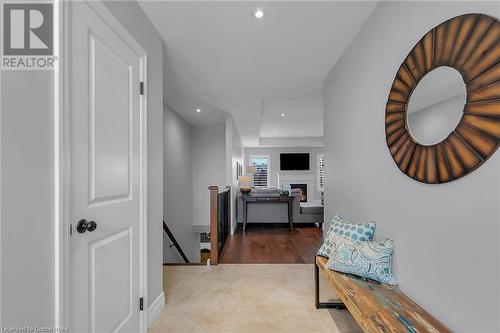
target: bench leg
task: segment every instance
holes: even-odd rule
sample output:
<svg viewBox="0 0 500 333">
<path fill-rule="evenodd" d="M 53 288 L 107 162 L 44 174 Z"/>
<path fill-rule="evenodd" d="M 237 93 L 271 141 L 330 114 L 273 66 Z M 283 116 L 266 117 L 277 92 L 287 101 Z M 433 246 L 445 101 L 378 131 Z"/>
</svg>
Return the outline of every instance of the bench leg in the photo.
<svg viewBox="0 0 500 333">
<path fill-rule="evenodd" d="M 340 302 L 320 302 L 319 283 L 319 268 L 316 262 L 316 260 L 314 260 L 315 290 L 315 305 L 316 309 L 332 309 L 330 308 L 339 309 L 346 309 L 346 308 L 345 304 L 339 301 Z"/>
</svg>

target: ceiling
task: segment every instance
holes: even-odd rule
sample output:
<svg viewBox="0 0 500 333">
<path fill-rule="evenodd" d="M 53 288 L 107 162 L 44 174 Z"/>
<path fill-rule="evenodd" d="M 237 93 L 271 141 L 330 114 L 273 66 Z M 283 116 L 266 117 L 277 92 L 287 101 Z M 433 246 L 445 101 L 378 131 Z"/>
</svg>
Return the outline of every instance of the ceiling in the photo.
<svg viewBox="0 0 500 333">
<path fill-rule="evenodd" d="M 322 96 L 319 92 L 310 96 L 296 99 L 292 98 L 272 97 L 263 99 L 262 108 L 262 116 L 261 120 L 260 137 L 323 137 L 323 103 Z"/>
<path fill-rule="evenodd" d="M 233 115 L 245 146 L 259 146 L 259 138 L 323 137 L 322 82 L 375 7 L 377 2 L 358 1 L 340 2 L 226 2 L 204 1 L 199 2 L 149 1 L 139 1 L 142 8 L 164 40 L 165 103 L 194 125 L 206 124 L 221 121 L 227 112 Z M 253 15 L 255 8 L 263 8 L 264 18 L 258 21 Z M 201 108 L 201 112 L 197 113 L 195 108 Z"/>
</svg>

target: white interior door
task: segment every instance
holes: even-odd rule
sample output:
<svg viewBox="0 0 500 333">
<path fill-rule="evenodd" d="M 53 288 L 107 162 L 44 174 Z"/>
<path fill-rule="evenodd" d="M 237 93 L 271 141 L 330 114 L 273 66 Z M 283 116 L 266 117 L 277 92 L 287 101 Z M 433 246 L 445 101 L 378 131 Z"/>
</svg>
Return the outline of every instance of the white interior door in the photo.
<svg viewBox="0 0 500 333">
<path fill-rule="evenodd" d="M 140 123 L 141 103 L 139 87 L 141 71 L 141 57 L 125 42 L 126 38 L 100 16 L 85 2 L 71 2 L 70 37 L 71 77 L 70 81 L 71 199 L 72 232 L 71 243 L 71 283 L 70 288 L 71 332 L 140 332 L 140 284 L 141 190 L 141 150 L 141 128 Z M 79 222 L 83 219 L 90 223 Z"/>
</svg>

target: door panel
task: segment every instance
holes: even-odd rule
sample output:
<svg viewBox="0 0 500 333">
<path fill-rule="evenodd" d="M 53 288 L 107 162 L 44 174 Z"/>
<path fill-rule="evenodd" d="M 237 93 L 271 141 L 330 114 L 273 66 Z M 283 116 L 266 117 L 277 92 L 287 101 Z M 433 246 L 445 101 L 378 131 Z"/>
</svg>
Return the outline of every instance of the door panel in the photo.
<svg viewBox="0 0 500 333">
<path fill-rule="evenodd" d="M 91 295 L 90 314 L 92 327 L 98 327 L 100 331 L 107 332 L 115 331 L 128 321 L 133 314 L 133 303 L 131 289 L 133 283 L 132 266 L 132 243 L 131 230 L 127 229 L 118 233 L 105 238 L 90 245 L 90 257 Z M 111 294 L 114 298 L 107 298 Z"/>
<path fill-rule="evenodd" d="M 91 164 L 90 177 L 91 195 L 90 199 L 92 203 L 111 199 L 128 198 L 130 194 L 130 175 L 131 153 L 130 138 L 131 96 L 138 90 L 132 91 L 132 68 L 127 62 L 123 60 L 91 33 L 90 38 L 90 64 L 89 68 L 91 101 L 90 128 L 90 158 Z"/>
<path fill-rule="evenodd" d="M 130 37 L 117 34 L 118 30 L 100 17 L 86 1 L 71 2 L 71 31 L 70 130 L 71 152 L 71 213 L 74 232 L 71 239 L 71 332 L 140 332 L 140 313 L 139 309 L 140 289 L 141 184 L 140 169 L 141 129 L 140 125 L 141 105 L 139 90 L 141 59 L 139 54 L 124 41 Z M 82 219 L 96 222 L 97 228 L 92 231 L 77 232 L 77 222 Z"/>
</svg>

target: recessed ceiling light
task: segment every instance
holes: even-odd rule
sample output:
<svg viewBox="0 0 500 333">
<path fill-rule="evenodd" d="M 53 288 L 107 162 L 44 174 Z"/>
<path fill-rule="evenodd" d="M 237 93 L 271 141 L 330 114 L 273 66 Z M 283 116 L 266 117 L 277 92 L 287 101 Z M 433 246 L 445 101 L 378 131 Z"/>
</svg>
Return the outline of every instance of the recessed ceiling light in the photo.
<svg viewBox="0 0 500 333">
<path fill-rule="evenodd" d="M 264 12 L 262 8 L 257 8 L 254 12 L 254 17 L 258 19 L 262 19 L 264 16 Z"/>
<path fill-rule="evenodd" d="M 281 117 L 285 117 L 285 113 L 281 113 Z"/>
<path fill-rule="evenodd" d="M 201 109 L 199 108 L 197 108 L 196 111 L 197 113 L 201 113 Z"/>
</svg>

